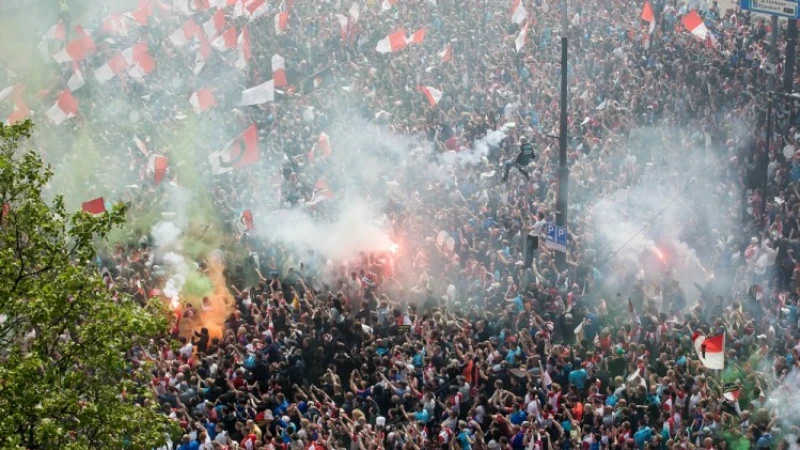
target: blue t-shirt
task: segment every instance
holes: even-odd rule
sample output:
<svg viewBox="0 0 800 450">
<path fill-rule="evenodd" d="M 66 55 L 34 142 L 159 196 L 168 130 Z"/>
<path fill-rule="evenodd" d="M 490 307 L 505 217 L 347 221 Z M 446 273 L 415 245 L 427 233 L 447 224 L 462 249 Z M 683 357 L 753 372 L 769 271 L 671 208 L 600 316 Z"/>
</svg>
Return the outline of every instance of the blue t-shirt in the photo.
<svg viewBox="0 0 800 450">
<path fill-rule="evenodd" d="M 512 424 L 516 425 L 520 425 L 527 419 L 527 415 L 525 411 L 519 410 L 511 414 L 509 419 Z"/>
<path fill-rule="evenodd" d="M 588 374 L 582 367 L 581 369 L 575 370 L 569 373 L 568 379 L 570 383 L 576 386 L 579 390 L 583 390 L 586 384 L 588 378 Z"/>
<path fill-rule="evenodd" d="M 458 435 L 458 439 L 462 450 L 471 450 L 472 446 L 470 442 L 470 439 L 469 432 L 465 430 L 461 431 Z"/>
<path fill-rule="evenodd" d="M 645 443 L 651 440 L 653 436 L 652 430 L 648 427 L 644 427 L 638 431 L 634 435 L 634 440 L 637 446 L 641 450 L 643 450 Z"/>
</svg>

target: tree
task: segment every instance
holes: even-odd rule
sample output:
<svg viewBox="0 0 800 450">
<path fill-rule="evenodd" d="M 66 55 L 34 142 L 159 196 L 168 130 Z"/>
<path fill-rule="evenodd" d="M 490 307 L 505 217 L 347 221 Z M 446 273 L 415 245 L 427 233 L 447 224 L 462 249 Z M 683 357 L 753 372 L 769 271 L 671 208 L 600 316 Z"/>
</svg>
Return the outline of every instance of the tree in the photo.
<svg viewBox="0 0 800 450">
<path fill-rule="evenodd" d="M 125 294 L 107 286 L 95 263 L 96 257 L 95 243 L 103 241 L 110 230 L 124 223 L 124 206 L 119 205 L 96 218 L 82 211 L 68 213 L 61 196 L 46 200 L 42 192 L 53 174 L 36 153 L 20 149 L 20 144 L 31 135 L 32 123 L 7 127 L 0 125 L 0 305 L 0 411 L 0 448 L 58 449 L 125 448 L 149 450 L 163 443 L 166 434 L 175 431 L 169 418 L 159 413 L 157 402 L 150 388 L 147 357 L 138 357 L 137 349 L 146 347 L 153 338 L 161 337 L 167 328 L 166 316 L 159 301 L 140 305 Z"/>
</svg>

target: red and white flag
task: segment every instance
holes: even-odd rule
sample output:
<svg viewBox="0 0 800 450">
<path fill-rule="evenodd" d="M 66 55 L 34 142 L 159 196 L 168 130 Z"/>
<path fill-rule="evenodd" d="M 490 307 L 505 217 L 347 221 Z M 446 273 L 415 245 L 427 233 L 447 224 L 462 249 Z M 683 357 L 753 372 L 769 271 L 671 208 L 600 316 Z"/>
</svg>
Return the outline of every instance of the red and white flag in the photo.
<svg viewBox="0 0 800 450">
<path fill-rule="evenodd" d="M 105 33 L 114 36 L 127 36 L 131 29 L 138 25 L 137 23 L 124 15 L 119 13 L 112 13 L 102 19 L 101 30 Z"/>
<path fill-rule="evenodd" d="M 55 125 L 59 125 L 66 120 L 77 116 L 78 112 L 78 101 L 74 98 L 69 90 L 65 89 L 60 94 L 56 102 L 46 113 L 46 115 Z"/>
<path fill-rule="evenodd" d="M 224 13 L 222 9 L 218 9 L 212 17 L 207 21 L 203 23 L 202 28 L 208 38 L 214 38 L 222 33 L 226 24 L 226 21 Z"/>
<path fill-rule="evenodd" d="M 96 47 L 92 39 L 88 34 L 84 34 L 83 36 L 68 43 L 67 43 L 63 49 L 53 55 L 54 60 L 60 63 L 75 61 L 81 61 L 87 58 L 92 53 L 96 51 Z"/>
<path fill-rule="evenodd" d="M 136 136 L 135 135 L 133 139 L 135 144 L 140 151 L 144 156 L 149 158 L 149 152 L 146 147 L 144 142 Z"/>
<path fill-rule="evenodd" d="M 195 113 L 199 113 L 204 112 L 209 110 L 216 105 L 215 97 L 212 90 L 208 89 L 199 89 L 191 95 L 189 101 Z"/>
<path fill-rule="evenodd" d="M 405 30 L 399 30 L 390 34 L 378 42 L 375 50 L 380 53 L 393 53 L 404 49 L 408 43 Z"/>
<path fill-rule="evenodd" d="M 245 26 L 242 32 L 239 36 L 237 42 L 237 46 L 239 55 L 235 64 L 235 65 L 239 70 L 243 70 L 247 68 L 248 63 L 251 57 L 250 34 L 247 26 Z"/>
<path fill-rule="evenodd" d="M 274 80 L 269 80 L 252 88 L 246 89 L 242 92 L 242 97 L 240 102 L 240 106 L 252 106 L 274 101 Z"/>
<path fill-rule="evenodd" d="M 174 0 L 173 4 L 174 9 L 180 14 L 187 15 L 192 15 L 198 12 L 204 11 L 210 8 L 209 1 L 207 0 Z"/>
<path fill-rule="evenodd" d="M 149 169 L 153 172 L 155 185 L 157 186 L 162 182 L 163 178 L 167 171 L 168 165 L 168 158 L 164 156 L 158 155 L 152 155 L 149 161 Z"/>
<path fill-rule="evenodd" d="M 332 152 L 329 137 L 326 133 L 322 132 L 318 138 L 317 147 L 317 151 L 322 158 L 326 158 L 330 156 Z"/>
<path fill-rule="evenodd" d="M 124 13 L 124 16 L 134 21 L 140 25 L 145 27 L 148 23 L 148 19 L 153 13 L 152 7 L 142 7 L 141 1 L 138 9 Z"/>
<path fill-rule="evenodd" d="M 424 27 L 414 32 L 408 40 L 408 44 L 420 44 L 424 42 L 425 34 L 426 34 L 426 30 Z"/>
<path fill-rule="evenodd" d="M 641 16 L 641 19 L 649 23 L 649 34 L 652 34 L 655 28 L 656 24 L 655 16 L 651 5 L 649 1 L 645 0 Z"/>
<path fill-rule="evenodd" d="M 382 0 L 381 5 L 381 13 L 387 12 L 387 11 L 391 10 L 394 5 L 398 3 L 399 0 Z"/>
<path fill-rule="evenodd" d="M 38 47 L 45 60 L 50 57 L 49 50 L 49 40 L 57 40 L 64 41 L 66 38 L 66 29 L 63 23 L 59 22 L 51 27 L 42 37 Z"/>
<path fill-rule="evenodd" d="M 67 86 L 70 91 L 74 92 L 79 89 L 85 85 L 85 80 L 83 75 L 77 63 L 73 62 L 72 66 L 73 73 L 70 77 L 67 82 Z"/>
<path fill-rule="evenodd" d="M 134 63 L 128 68 L 127 72 L 130 77 L 134 79 L 140 80 L 155 70 L 156 66 L 155 59 L 148 53 L 146 52 L 141 54 L 135 59 Z"/>
<path fill-rule="evenodd" d="M 724 370 L 725 335 L 724 333 L 711 337 L 702 336 L 695 333 L 693 340 L 694 347 L 699 359 L 707 369 Z"/>
<path fill-rule="evenodd" d="M 185 45 L 193 39 L 199 30 L 198 26 L 195 22 L 193 18 L 189 18 L 183 25 L 169 36 L 169 38 L 173 45 L 177 47 L 181 47 Z"/>
<path fill-rule="evenodd" d="M 528 17 L 528 13 L 523 4 L 522 5 L 522 0 L 515 0 L 511 10 L 511 18 L 512 22 L 517 24 L 521 24 L 526 21 L 527 17 Z"/>
<path fill-rule="evenodd" d="M 25 85 L 18 84 L 6 88 L 0 91 L 0 102 L 10 97 L 12 99 L 13 107 L 13 111 L 7 119 L 4 124 L 11 125 L 26 119 L 30 115 L 30 111 L 22 96 L 26 88 Z"/>
<path fill-rule="evenodd" d="M 289 15 L 288 11 L 283 11 L 275 15 L 274 19 L 274 23 L 276 35 L 281 35 L 286 29 L 288 25 Z"/>
<path fill-rule="evenodd" d="M 341 38 L 343 42 L 347 42 L 347 38 L 349 30 L 349 24 L 351 19 L 346 16 L 340 14 L 336 14 L 335 16 L 340 26 Z"/>
<path fill-rule="evenodd" d="M 243 168 L 258 162 L 260 158 L 260 152 L 258 142 L 258 133 L 256 125 L 251 125 L 240 135 L 227 145 L 225 149 L 220 151 L 215 152 L 209 155 L 209 161 L 211 165 L 213 174 L 220 174 L 230 172 L 236 169 Z"/>
<path fill-rule="evenodd" d="M 453 48 L 452 44 L 448 43 L 445 47 L 443 51 L 438 53 L 441 59 L 442 64 L 443 63 L 447 63 L 452 61 L 452 54 Z"/>
<path fill-rule="evenodd" d="M 525 22 L 520 32 L 515 40 L 515 48 L 518 53 L 523 47 L 525 43 L 528 29 L 529 22 Z"/>
<path fill-rule="evenodd" d="M 243 14 L 251 21 L 256 19 L 269 12 L 270 7 L 266 0 L 251 0 L 243 7 Z"/>
<path fill-rule="evenodd" d="M 354 1 L 348 11 L 348 14 L 354 24 L 357 23 L 360 17 L 360 10 L 359 5 L 357 1 Z"/>
<path fill-rule="evenodd" d="M 700 40 L 705 41 L 707 37 L 708 30 L 704 23 L 702 19 L 699 15 L 696 10 L 691 10 L 690 12 L 683 16 L 681 20 L 683 25 L 685 26 L 687 30 Z"/>
<path fill-rule="evenodd" d="M 51 27 L 43 36 L 43 39 L 54 40 L 59 40 L 64 41 L 66 38 L 66 29 L 65 25 L 61 22 L 59 22 Z"/>
<path fill-rule="evenodd" d="M 250 210 L 244 210 L 239 216 L 235 224 L 237 232 L 241 235 L 248 231 L 253 231 L 255 228 L 252 214 Z"/>
<path fill-rule="evenodd" d="M 436 106 L 442 98 L 443 93 L 441 91 L 429 86 L 419 86 L 418 89 L 421 93 L 423 93 L 431 106 Z"/>
<path fill-rule="evenodd" d="M 214 48 L 220 51 L 226 51 L 237 47 L 237 31 L 236 27 L 230 27 L 222 33 L 222 34 L 211 40 L 210 45 Z"/>
<path fill-rule="evenodd" d="M 124 72 L 130 65 L 121 52 L 118 52 L 108 61 L 94 71 L 94 75 L 97 81 L 102 84 L 110 80 Z"/>
<path fill-rule="evenodd" d="M 201 30 L 198 34 L 200 44 L 197 51 L 195 59 L 195 66 L 193 70 L 193 74 L 197 75 L 201 72 L 206 62 L 211 54 L 211 46 L 209 41 L 204 31 Z"/>
<path fill-rule="evenodd" d="M 82 210 L 90 214 L 94 215 L 98 215 L 102 214 L 106 211 L 105 204 L 103 197 L 98 197 L 98 198 L 82 203 Z"/>
<path fill-rule="evenodd" d="M 331 199 L 333 197 L 333 193 L 324 177 L 320 177 L 315 184 L 313 190 L 311 199 L 305 204 L 308 206 L 313 206 L 322 201 Z"/>
<path fill-rule="evenodd" d="M 274 87 L 281 87 L 288 86 L 287 78 L 285 69 L 284 58 L 277 54 L 272 56 L 272 78 L 274 82 Z"/>
</svg>

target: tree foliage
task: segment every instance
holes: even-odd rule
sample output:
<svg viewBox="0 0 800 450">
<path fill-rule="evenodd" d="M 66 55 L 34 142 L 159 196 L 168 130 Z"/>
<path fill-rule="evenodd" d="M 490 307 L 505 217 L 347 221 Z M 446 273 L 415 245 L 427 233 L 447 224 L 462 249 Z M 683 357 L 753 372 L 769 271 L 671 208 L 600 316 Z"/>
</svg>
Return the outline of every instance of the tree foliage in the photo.
<svg viewBox="0 0 800 450">
<path fill-rule="evenodd" d="M 32 123 L 9 127 L 0 126 L 0 257 L 0 411 L 0 448 L 59 449 L 120 448 L 151 449 L 164 440 L 165 433 L 172 432 L 170 420 L 158 413 L 158 406 L 148 384 L 149 378 L 146 358 L 134 358 L 137 348 L 146 346 L 152 338 L 160 337 L 167 327 L 160 303 L 139 304 L 123 293 L 107 287 L 96 265 L 95 244 L 124 221 L 124 207 L 120 205 L 96 218 L 84 212 L 68 212 L 60 195 L 51 200 L 43 198 L 42 191 L 53 175 L 35 152 L 21 151 L 20 144 L 31 135 Z"/>
</svg>

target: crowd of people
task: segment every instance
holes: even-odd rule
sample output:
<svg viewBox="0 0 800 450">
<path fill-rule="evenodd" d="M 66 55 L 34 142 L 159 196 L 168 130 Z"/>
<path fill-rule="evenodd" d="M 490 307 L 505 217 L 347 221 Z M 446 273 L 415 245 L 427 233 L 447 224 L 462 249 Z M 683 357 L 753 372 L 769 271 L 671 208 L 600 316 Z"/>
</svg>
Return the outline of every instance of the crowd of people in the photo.
<svg viewBox="0 0 800 450">
<path fill-rule="evenodd" d="M 171 199 L 147 177 L 149 156 L 133 138 L 171 158 L 167 178 L 181 186 L 193 182 L 175 175 L 196 156 L 178 153 L 175 130 L 192 121 L 189 93 L 213 86 L 217 104 L 186 137 L 200 157 L 198 175 L 215 211 L 229 223 L 243 211 L 308 210 L 317 221 L 336 220 L 338 195 L 357 184 L 364 202 L 382 199 L 383 226 L 396 246 L 383 249 L 358 249 L 341 260 L 237 226 L 228 227 L 224 277 L 231 294 L 221 331 L 203 326 L 203 315 L 220 313 L 206 297 L 201 304 L 178 303 L 171 339 L 131 352 L 131 358 L 151 360 L 153 396 L 184 431 L 166 449 L 401 449 L 458 448 L 466 450 L 789 448 L 798 445 L 800 412 L 789 401 L 800 385 L 794 371 L 800 360 L 798 321 L 800 158 L 797 107 L 792 101 L 776 102 L 770 148 L 766 141 L 767 20 L 738 10 L 723 11 L 716 3 L 653 2 L 655 30 L 650 34 L 639 0 L 569 1 L 568 130 L 569 192 L 567 264 L 559 268 L 555 250 L 545 245 L 548 223 L 555 222 L 558 158 L 561 4 L 549 1 L 426 0 L 268 3 L 269 12 L 254 19 L 236 13 L 242 2 L 222 2 L 228 25 L 249 28 L 251 57 L 244 71 L 234 67 L 238 52 L 213 52 L 196 74 L 196 52 L 176 47 L 168 37 L 189 18 L 175 2 L 140 1 L 150 21 L 124 36 L 107 37 L 102 15 L 79 31 L 93 36 L 99 50 L 78 64 L 53 64 L 51 93 L 63 89 L 77 69 L 85 72 L 86 85 L 73 93 L 81 104 L 74 131 L 41 122 L 39 143 L 76 141 L 73 151 L 49 155 L 57 169 L 82 164 L 85 130 L 96 131 L 108 154 L 98 156 L 100 173 L 89 174 L 84 192 L 130 202 L 129 216 L 142 215 Z M 151 235 L 108 250 L 100 262 L 110 281 L 142 301 L 165 286 L 168 275 Z M 258 126 L 260 163 L 212 177 L 206 157 L 251 123 Z M 88 75 L 118 51 L 144 39 L 158 67 L 143 80 L 121 76 L 101 84 Z M 284 58 L 290 86 L 276 92 L 273 103 L 238 107 L 241 90 L 271 79 L 277 52 Z M 723 334 L 725 370 L 708 369 L 693 341 Z M 377 42 L 397 29 L 424 30 L 424 38 L 397 52 L 377 53 Z M 711 37 L 703 41 L 687 31 L 680 18 L 694 9 L 703 16 Z M 206 23 L 217 11 L 205 1 L 190 2 L 194 23 Z M 361 173 L 375 155 L 390 162 L 377 178 Z M 531 268 L 524 265 L 528 234 L 541 237 Z M 639 246 L 631 258 L 629 241 L 641 237 L 682 245 Z M 111 192 L 112 178 L 140 183 L 141 189 Z M 610 235 L 623 219 L 638 225 L 620 240 Z M 682 217 L 664 224 L 662 213 L 678 200 Z M 211 255 L 197 255 L 197 273 L 212 271 Z M 444 93 L 431 102 L 416 86 L 432 86 Z M 659 204 L 640 201 L 651 188 L 658 191 Z M 330 135 L 329 157 L 321 152 L 321 134 Z M 516 23 L 511 12 L 522 5 L 528 14 Z M 598 206 L 601 201 L 617 205 L 614 216 Z M 779 55 L 786 52 L 783 30 L 778 39 Z M 360 132 L 377 134 L 361 139 L 342 139 Z M 330 67 L 330 78 L 313 82 Z M 70 28 L 65 42 L 79 36 Z"/>
</svg>

